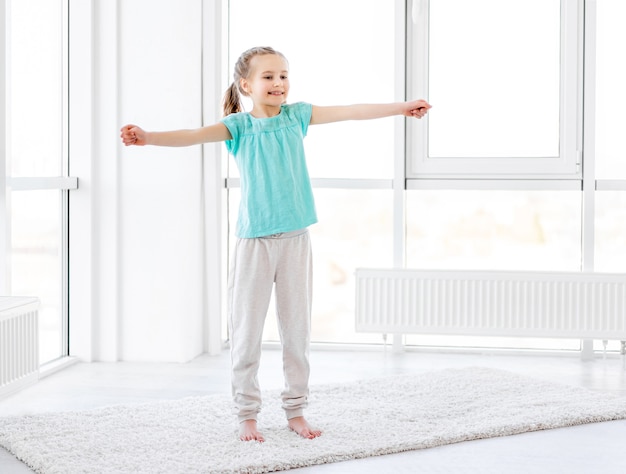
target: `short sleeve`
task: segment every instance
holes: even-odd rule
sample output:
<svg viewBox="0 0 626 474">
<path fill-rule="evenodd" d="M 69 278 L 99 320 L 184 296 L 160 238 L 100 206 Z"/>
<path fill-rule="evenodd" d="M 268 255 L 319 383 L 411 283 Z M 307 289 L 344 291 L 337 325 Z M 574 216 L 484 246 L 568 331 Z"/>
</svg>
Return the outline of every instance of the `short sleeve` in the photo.
<svg viewBox="0 0 626 474">
<path fill-rule="evenodd" d="M 228 140 L 224 142 L 229 153 L 235 155 L 238 149 L 240 134 L 240 114 L 236 113 L 222 118 L 221 121 L 228 129 L 231 135 L 232 139 Z"/>
<path fill-rule="evenodd" d="M 303 136 L 304 137 L 307 135 L 308 127 L 310 123 L 312 114 L 312 105 L 308 103 L 303 102 L 299 102 L 292 105 L 292 109 L 295 115 L 300 123 Z"/>
</svg>

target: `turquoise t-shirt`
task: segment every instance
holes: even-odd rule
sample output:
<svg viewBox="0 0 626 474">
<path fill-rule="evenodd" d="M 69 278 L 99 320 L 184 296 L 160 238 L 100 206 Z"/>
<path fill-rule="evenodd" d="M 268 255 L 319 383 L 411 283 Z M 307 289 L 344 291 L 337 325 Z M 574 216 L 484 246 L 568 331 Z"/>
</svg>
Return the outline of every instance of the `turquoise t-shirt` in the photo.
<svg viewBox="0 0 626 474">
<path fill-rule="evenodd" d="M 241 188 L 241 197 L 236 231 L 236 235 L 241 238 L 252 238 L 301 229 L 317 222 L 314 199 L 305 159 L 303 140 L 307 133 L 312 111 L 312 104 L 296 103 L 289 105 L 283 105 L 279 114 L 269 118 L 256 118 L 245 112 L 228 115 L 221 120 L 230 131 L 232 139 L 225 142 L 228 150 L 233 156 L 240 172 Z"/>
</svg>

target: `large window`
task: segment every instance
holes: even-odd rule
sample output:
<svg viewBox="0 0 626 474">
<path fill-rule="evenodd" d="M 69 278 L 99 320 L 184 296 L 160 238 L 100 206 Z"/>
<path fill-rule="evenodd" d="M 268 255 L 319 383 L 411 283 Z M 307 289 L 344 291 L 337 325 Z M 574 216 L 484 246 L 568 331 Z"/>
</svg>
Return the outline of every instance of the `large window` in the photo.
<svg viewBox="0 0 626 474">
<path fill-rule="evenodd" d="M 3 231 L 8 244 L 6 249 L 2 249 L 2 273 L 7 276 L 4 292 L 17 296 L 34 296 L 40 298 L 40 363 L 48 362 L 67 354 L 67 257 L 67 189 L 76 186 L 67 177 L 67 73 L 67 4 L 65 0 L 30 0 L 26 2 L 14 0 L 6 2 L 6 21 L 3 26 L 7 40 L 5 51 L 6 78 L 6 141 L 3 153 L 7 160 L 2 163 L 7 175 L 5 194 Z"/>
<path fill-rule="evenodd" d="M 230 69 L 240 51 L 256 44 L 270 44 L 285 51 L 291 63 L 292 101 L 303 100 L 323 104 L 427 98 L 434 106 L 425 120 L 385 121 L 312 127 L 305 142 L 321 222 L 312 228 L 315 259 L 314 340 L 337 342 L 375 341 L 352 331 L 354 289 L 351 281 L 354 268 L 404 266 L 416 268 L 626 272 L 624 204 L 626 193 L 626 159 L 618 131 L 626 127 L 621 111 L 626 107 L 622 84 L 626 81 L 626 63 L 620 49 L 625 40 L 626 8 L 621 0 L 476 0 L 424 0 L 316 2 L 312 4 L 284 1 L 230 0 Z M 411 344 L 577 349 L 579 341 L 545 341 L 409 336 L 404 341 Z M 231 188 L 231 203 L 237 203 L 237 190 Z M 277 338 L 269 322 L 266 337 Z M 266 24 L 280 24 L 281 28 L 267 28 Z"/>
</svg>

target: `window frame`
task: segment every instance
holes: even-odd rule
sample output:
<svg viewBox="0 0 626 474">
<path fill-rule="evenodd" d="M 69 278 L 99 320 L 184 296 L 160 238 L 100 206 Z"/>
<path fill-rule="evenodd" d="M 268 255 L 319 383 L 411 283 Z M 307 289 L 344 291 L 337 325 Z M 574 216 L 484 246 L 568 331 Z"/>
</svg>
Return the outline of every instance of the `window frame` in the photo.
<svg viewBox="0 0 626 474">
<path fill-rule="evenodd" d="M 44 366 L 69 355 L 69 240 L 69 192 L 78 188 L 78 178 L 69 176 L 69 153 L 68 148 L 69 126 L 69 72 L 69 0 L 60 0 L 61 14 L 59 19 L 62 32 L 61 54 L 62 86 L 62 124 L 61 163 L 59 163 L 60 176 L 25 176 L 15 177 L 8 175 L 6 170 L 8 160 L 5 152 L 0 155 L 0 181 L 2 185 L 0 192 L 0 253 L 2 264 L 0 268 L 0 294 L 12 294 L 11 285 L 11 227 L 9 207 L 11 193 L 45 190 L 57 190 L 60 202 L 59 222 L 60 234 L 60 262 L 61 284 L 59 290 L 61 292 L 60 327 L 61 336 L 58 342 L 58 358 L 40 363 Z M 0 19 L 4 34 L 10 26 L 10 5 L 2 3 Z M 3 34 L 3 39 L 0 45 L 3 77 L 7 75 L 6 66 L 8 45 Z M 6 135 L 9 124 L 4 116 L 0 125 L 0 145 L 6 150 L 7 139 Z M 2 103 L 5 104 L 7 92 L 4 79 L 0 90 Z"/>
<path fill-rule="evenodd" d="M 580 0 L 560 0 L 561 20 L 561 54 L 559 132 L 559 157 L 470 157 L 429 157 L 428 137 L 429 131 L 428 118 L 421 124 L 410 121 L 407 125 L 407 146 L 406 169 L 407 179 L 433 178 L 466 179 L 582 179 L 582 142 L 580 138 L 582 129 L 582 86 L 583 67 L 582 33 L 584 25 L 584 2 Z M 413 79 L 407 81 L 407 97 L 428 97 L 429 83 L 428 59 L 429 55 L 429 0 L 408 0 L 407 31 L 407 76 Z"/>
</svg>

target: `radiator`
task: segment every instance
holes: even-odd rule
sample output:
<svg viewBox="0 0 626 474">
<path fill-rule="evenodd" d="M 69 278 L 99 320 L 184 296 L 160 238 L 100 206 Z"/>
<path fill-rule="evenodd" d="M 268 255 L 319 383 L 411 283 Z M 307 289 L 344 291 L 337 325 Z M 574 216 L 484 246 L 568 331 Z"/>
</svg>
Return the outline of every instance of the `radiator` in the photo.
<svg viewBox="0 0 626 474">
<path fill-rule="evenodd" d="M 358 269 L 356 273 L 356 331 L 396 334 L 434 334 L 571 338 L 614 340 L 626 341 L 626 274 L 535 272 L 394 270 Z"/>
<path fill-rule="evenodd" d="M 16 297 L 0 297 L 0 397 L 7 395 L 37 381 L 39 376 L 38 307 L 39 303 L 37 298 Z"/>
</svg>

